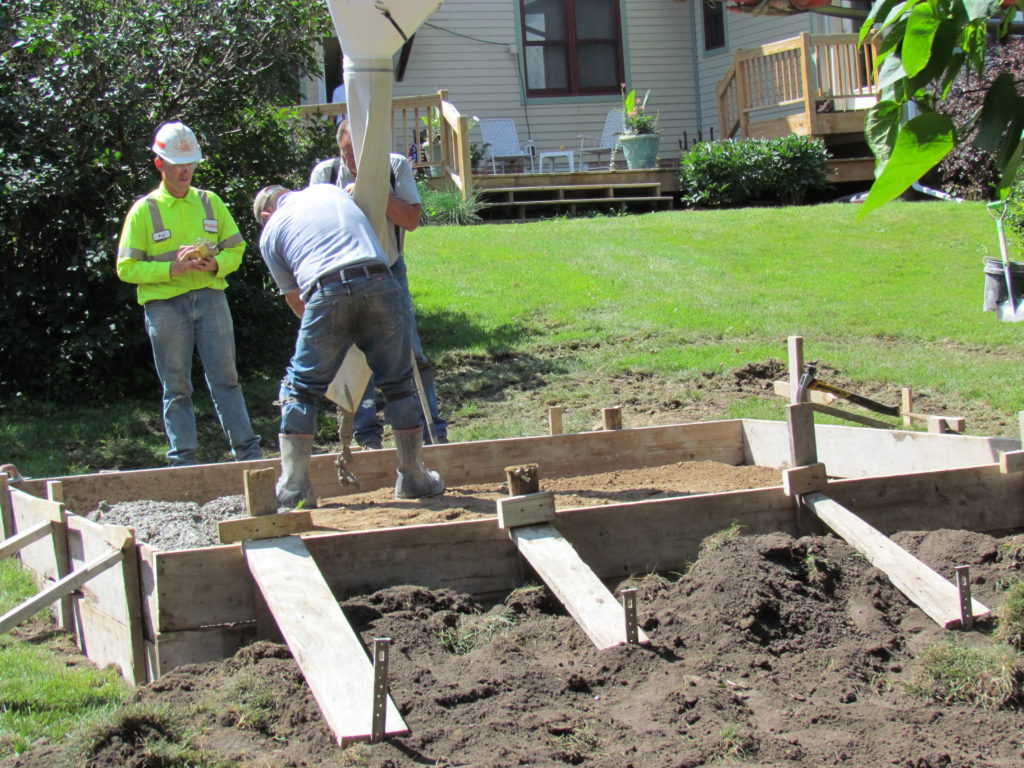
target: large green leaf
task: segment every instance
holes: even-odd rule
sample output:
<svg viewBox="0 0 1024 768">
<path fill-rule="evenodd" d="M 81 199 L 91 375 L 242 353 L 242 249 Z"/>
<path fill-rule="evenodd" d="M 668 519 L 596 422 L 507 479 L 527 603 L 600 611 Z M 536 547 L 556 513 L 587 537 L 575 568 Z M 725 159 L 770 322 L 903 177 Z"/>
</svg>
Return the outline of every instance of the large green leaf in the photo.
<svg viewBox="0 0 1024 768">
<path fill-rule="evenodd" d="M 973 21 L 981 19 L 987 19 L 992 16 L 997 12 L 1000 5 L 1000 0 L 962 0 L 962 4 L 966 11 L 969 19 Z"/>
<path fill-rule="evenodd" d="M 898 134 L 902 111 L 901 106 L 893 100 L 879 101 L 869 109 L 865 121 L 865 137 L 873 153 L 883 166 L 888 160 Z"/>
<path fill-rule="evenodd" d="M 938 17 L 932 4 L 928 2 L 923 2 L 916 5 L 910 13 L 901 50 L 901 60 L 908 76 L 912 76 L 923 70 L 928 64 L 931 58 L 933 41 L 941 21 Z"/>
<path fill-rule="evenodd" d="M 885 18 L 893 6 L 898 5 L 902 6 L 906 3 L 899 0 L 882 0 L 873 4 L 860 29 L 858 44 L 862 45 L 870 33 L 873 26 L 878 18 Z"/>
<path fill-rule="evenodd" d="M 1004 72 L 997 77 L 986 94 L 979 119 L 978 133 L 973 142 L 976 148 L 992 153 L 997 152 L 1007 129 L 1021 111 L 1021 99 L 1017 94 L 1014 79 L 1010 73 Z"/>
<path fill-rule="evenodd" d="M 868 197 L 859 213 L 861 217 L 898 196 L 949 153 L 955 143 L 955 127 L 949 117 L 935 112 L 926 112 L 910 120 L 900 128 L 891 156 L 880 176 L 873 183 Z"/>
</svg>

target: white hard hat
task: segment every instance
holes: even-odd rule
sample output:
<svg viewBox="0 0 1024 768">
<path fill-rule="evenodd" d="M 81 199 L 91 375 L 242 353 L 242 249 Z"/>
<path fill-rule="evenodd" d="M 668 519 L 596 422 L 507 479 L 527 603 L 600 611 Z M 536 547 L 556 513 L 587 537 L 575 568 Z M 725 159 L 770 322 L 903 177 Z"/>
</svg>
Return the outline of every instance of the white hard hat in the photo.
<svg viewBox="0 0 1024 768">
<path fill-rule="evenodd" d="M 157 132 L 152 149 L 154 153 L 167 162 L 174 164 L 196 163 L 202 160 L 203 156 L 194 132 L 187 126 L 180 122 L 173 122 L 162 125 Z"/>
</svg>

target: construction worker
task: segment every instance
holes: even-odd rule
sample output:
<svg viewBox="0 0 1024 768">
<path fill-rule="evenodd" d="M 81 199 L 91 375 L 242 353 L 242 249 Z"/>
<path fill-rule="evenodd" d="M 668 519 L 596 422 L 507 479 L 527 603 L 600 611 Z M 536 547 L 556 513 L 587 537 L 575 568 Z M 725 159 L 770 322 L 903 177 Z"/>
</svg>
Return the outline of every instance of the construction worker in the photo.
<svg viewBox="0 0 1024 768">
<path fill-rule="evenodd" d="M 226 276 L 238 268 L 246 247 L 237 226 L 221 199 L 215 193 L 191 187 L 193 172 L 203 156 L 194 132 L 181 122 L 169 122 L 158 128 L 152 148 L 161 182 L 157 189 L 136 201 L 128 213 L 119 242 L 117 273 L 121 280 L 137 285 L 138 301 L 144 308 L 145 326 L 152 345 L 155 365 L 163 390 L 163 418 L 170 447 L 167 456 L 172 466 L 195 465 L 198 443 L 192 399 L 192 359 L 198 350 L 217 416 L 236 460 L 261 459 L 260 438 L 252 427 L 237 374 L 232 316 L 225 296 Z"/>
<path fill-rule="evenodd" d="M 403 296 L 411 323 L 411 341 L 433 429 L 424 426 L 424 441 L 440 443 L 448 443 L 448 423 L 440 413 L 435 388 L 434 364 L 425 354 L 418 332 L 408 280 L 404 252 L 405 233 L 416 229 L 420 224 L 421 203 L 409 159 L 399 154 L 390 153 L 390 191 L 387 203 L 388 235 L 385 245 L 390 268 L 403 290 Z M 351 193 L 357 173 L 355 155 L 347 119 L 338 125 L 336 136 L 340 157 L 320 162 L 312 171 L 309 183 L 333 183 Z M 372 377 L 354 416 L 354 439 L 364 449 L 382 449 L 383 427 L 378 421 L 374 392 L 374 381 Z"/>
<path fill-rule="evenodd" d="M 285 507 L 315 506 L 316 500 L 308 474 L 319 404 L 353 343 L 363 352 L 385 399 L 385 414 L 393 428 L 398 456 L 397 499 L 430 497 L 445 491 L 440 475 L 423 467 L 421 453 L 423 442 L 418 402 L 413 383 L 410 325 L 406 317 L 402 289 L 388 268 L 386 257 L 366 216 L 347 193 L 331 184 L 314 184 L 299 192 L 277 185 L 262 188 L 254 200 L 253 213 L 264 228 L 260 238 L 260 252 L 284 298 L 301 322 L 295 349 L 280 390 L 281 417 L 279 438 L 283 473 L 276 487 L 278 504 Z"/>
</svg>

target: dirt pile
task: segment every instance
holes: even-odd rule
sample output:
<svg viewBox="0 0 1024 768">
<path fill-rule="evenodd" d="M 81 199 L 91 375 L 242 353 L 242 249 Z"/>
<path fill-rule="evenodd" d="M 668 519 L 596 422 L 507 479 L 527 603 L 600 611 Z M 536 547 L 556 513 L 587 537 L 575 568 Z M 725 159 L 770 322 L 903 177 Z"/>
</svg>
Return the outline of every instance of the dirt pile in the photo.
<svg viewBox="0 0 1024 768">
<path fill-rule="evenodd" d="M 888 579 L 838 538 L 773 535 L 731 538 L 700 558 L 686 574 L 643 577 L 624 584 L 639 587 L 640 619 L 651 645 L 598 651 L 542 587 L 521 588 L 501 604 L 484 608 L 455 593 L 402 586 L 343 603 L 344 611 L 368 645 L 379 636 L 391 636 L 390 689 L 412 733 L 380 744 L 337 749 L 286 647 L 260 642 L 224 662 L 184 667 L 137 692 L 134 712 L 162 709 L 192 730 L 192 748 L 223 764 L 262 768 L 290 766 L 472 766 L 476 768 L 577 765 L 599 768 L 686 768 L 711 764 L 786 767 L 1010 768 L 1024 764 L 1020 711 L 989 711 L 926 701 L 906 693 L 920 648 L 945 634 L 891 586 Z M 997 539 L 962 530 L 899 534 L 898 541 L 945 575 L 962 563 L 970 564 L 975 597 L 993 608 L 1018 563 L 1003 560 Z M 96 739 L 86 766 L 144 766 L 149 743 L 137 718 Z M 64 753 L 50 748 L 9 761 L 5 768 L 71 765 Z M 983 634 L 961 634 L 965 643 L 986 642 Z M 149 724 L 150 734 L 174 730 Z"/>
</svg>

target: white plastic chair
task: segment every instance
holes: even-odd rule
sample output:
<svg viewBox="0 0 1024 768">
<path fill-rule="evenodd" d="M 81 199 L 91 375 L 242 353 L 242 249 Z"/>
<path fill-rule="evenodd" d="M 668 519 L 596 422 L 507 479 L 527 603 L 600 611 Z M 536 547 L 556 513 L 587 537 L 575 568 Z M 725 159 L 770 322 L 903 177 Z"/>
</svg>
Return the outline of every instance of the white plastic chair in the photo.
<svg viewBox="0 0 1024 768">
<path fill-rule="evenodd" d="M 529 159 L 530 165 L 530 172 L 534 173 L 534 143 L 532 139 L 524 143 L 520 143 L 515 123 L 513 119 L 480 119 L 479 124 L 484 145 L 485 157 L 490 159 L 493 173 L 497 173 L 496 164 L 497 160 L 524 159 Z"/>
<path fill-rule="evenodd" d="M 585 169 L 585 153 L 592 153 L 597 155 L 596 160 L 600 163 L 601 153 L 613 151 L 618 135 L 625 131 L 625 124 L 623 112 L 619 108 L 608 111 L 602 135 L 599 141 L 587 136 L 579 136 L 580 142 L 580 165 Z M 589 140 L 590 146 L 586 145 Z"/>
</svg>

